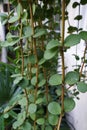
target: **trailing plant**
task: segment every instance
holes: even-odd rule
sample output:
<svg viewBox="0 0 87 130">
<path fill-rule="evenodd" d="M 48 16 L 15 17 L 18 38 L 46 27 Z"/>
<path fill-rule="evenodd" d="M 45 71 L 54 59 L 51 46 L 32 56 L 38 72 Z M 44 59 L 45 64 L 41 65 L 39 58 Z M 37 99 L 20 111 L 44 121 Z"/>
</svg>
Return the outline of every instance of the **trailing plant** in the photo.
<svg viewBox="0 0 87 130">
<path fill-rule="evenodd" d="M 77 69 L 77 68 L 73 71 L 65 73 L 66 69 L 64 53 L 71 47 L 75 45 L 79 44 L 82 38 L 85 42 L 87 39 L 87 32 L 79 28 L 70 25 L 68 29 L 69 34 L 65 39 L 65 20 L 69 20 L 68 19 L 67 5 L 69 4 L 70 0 L 63 1 L 57 0 L 52 1 L 50 0 L 9 0 L 8 5 L 8 14 L 0 13 L 2 24 L 8 24 L 8 32 L 6 35 L 6 40 L 0 43 L 1 47 L 8 47 L 10 50 L 11 46 L 14 53 L 14 57 L 8 57 L 11 65 L 14 65 L 14 72 L 9 76 L 13 81 L 13 85 L 21 89 L 13 98 L 9 99 L 7 105 L 1 113 L 1 122 L 2 130 L 4 130 L 5 126 L 4 124 L 5 120 L 4 118 L 8 118 L 12 120 L 11 128 L 18 130 L 63 130 L 71 128 L 66 128 L 63 122 L 63 118 L 66 112 L 72 111 L 75 106 L 75 102 L 73 98 L 77 96 L 78 92 L 77 91 L 83 92 L 87 92 L 87 84 L 81 80 L 83 73 L 83 69 L 85 62 L 85 57 L 87 45 L 84 52 L 83 61 L 82 65 Z M 78 4 L 78 2 L 73 2 L 73 8 L 79 7 L 80 10 L 80 5 L 87 4 L 86 0 L 85 3 L 81 0 Z M 69 88 L 74 88 L 75 84 L 77 87 L 77 89 L 69 98 L 68 93 L 70 92 Z M 78 20 L 78 24 L 82 17 L 79 12 L 79 15 L 75 17 L 75 20 Z M 58 56 L 62 57 L 61 58 L 61 69 L 58 63 Z M 10 4 L 14 7 L 10 11 Z M 77 61 L 79 56 L 74 55 Z M 4 82 L 4 78 L 2 78 L 3 84 Z M 66 85 L 70 86 L 67 89 L 66 86 Z M 61 29 L 57 31 L 56 28 Z M 60 69 L 57 71 L 58 66 Z M 59 26 L 61 21 L 61 27 Z M 5 91 L 9 89 L 6 88 Z M 11 83 L 9 80 L 9 84 Z M 15 110 L 17 107 L 17 111 Z M 54 19 L 59 18 L 56 20 Z"/>
</svg>

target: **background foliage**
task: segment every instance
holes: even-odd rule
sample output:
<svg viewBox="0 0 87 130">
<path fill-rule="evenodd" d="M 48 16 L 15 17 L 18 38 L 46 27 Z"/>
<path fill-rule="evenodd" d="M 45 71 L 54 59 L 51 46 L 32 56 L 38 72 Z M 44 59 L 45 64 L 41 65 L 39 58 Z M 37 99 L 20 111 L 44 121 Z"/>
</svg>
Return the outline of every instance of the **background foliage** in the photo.
<svg viewBox="0 0 87 130">
<path fill-rule="evenodd" d="M 83 93 L 87 91 L 87 84 L 82 80 L 83 74 L 83 69 L 85 61 L 85 56 L 87 47 L 85 48 L 82 66 L 79 67 L 74 70 L 69 72 L 65 74 L 66 67 L 64 61 L 64 53 L 71 47 L 80 43 L 81 38 L 86 42 L 87 38 L 87 32 L 78 27 L 69 26 L 68 31 L 69 35 L 64 39 L 65 20 L 68 20 L 68 16 L 67 7 L 70 1 L 70 0 L 63 1 L 57 0 L 51 1 L 53 0 L 9 0 L 8 5 L 8 14 L 4 13 L 0 13 L 1 21 L 3 25 L 7 25 L 8 31 L 6 35 L 6 41 L 0 41 L 0 46 L 8 48 L 8 60 L 9 64 L 0 63 L 0 115 L 1 113 L 0 120 L 0 130 L 8 129 L 25 130 L 70 130 L 69 126 L 66 123 L 64 116 L 66 112 L 72 111 L 75 106 L 75 102 L 73 98 L 77 97 L 79 91 Z M 81 5 L 86 5 L 87 1 L 83 0 L 79 2 L 74 2 L 72 6 L 74 8 L 80 8 Z M 78 22 L 83 18 L 79 13 L 75 18 Z M 69 95 L 71 86 L 75 89 L 72 93 L 70 97 Z M 77 61 L 79 58 L 76 54 L 75 57 Z M 58 62 L 60 58 L 61 58 L 61 63 Z M 60 22 L 63 23 L 60 28 Z M 69 86 L 68 88 L 64 87 L 67 85 Z M 77 86 L 77 90 L 76 90 L 74 86 Z M 10 3 L 12 7 L 10 10 Z"/>
</svg>

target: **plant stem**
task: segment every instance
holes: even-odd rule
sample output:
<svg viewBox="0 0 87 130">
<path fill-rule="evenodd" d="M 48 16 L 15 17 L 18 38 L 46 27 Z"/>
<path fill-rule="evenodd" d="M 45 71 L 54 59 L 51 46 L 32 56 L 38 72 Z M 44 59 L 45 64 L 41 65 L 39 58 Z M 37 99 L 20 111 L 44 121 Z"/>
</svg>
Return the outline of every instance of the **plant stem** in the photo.
<svg viewBox="0 0 87 130">
<path fill-rule="evenodd" d="M 84 57 L 83 61 L 80 72 L 80 77 L 81 79 L 83 68 L 84 68 L 85 60 L 85 56 L 87 48 L 87 42 L 86 45 L 84 52 L 83 59 Z"/>
<path fill-rule="evenodd" d="M 61 33 L 62 37 L 61 39 L 62 45 L 62 49 L 60 50 L 62 62 L 62 88 L 61 101 L 61 112 L 58 123 L 57 130 L 60 130 L 60 127 L 63 115 L 64 115 L 64 92 L 65 78 L 65 69 L 64 56 L 64 41 L 65 27 L 65 0 L 63 0 L 62 3 L 62 35 Z"/>
</svg>

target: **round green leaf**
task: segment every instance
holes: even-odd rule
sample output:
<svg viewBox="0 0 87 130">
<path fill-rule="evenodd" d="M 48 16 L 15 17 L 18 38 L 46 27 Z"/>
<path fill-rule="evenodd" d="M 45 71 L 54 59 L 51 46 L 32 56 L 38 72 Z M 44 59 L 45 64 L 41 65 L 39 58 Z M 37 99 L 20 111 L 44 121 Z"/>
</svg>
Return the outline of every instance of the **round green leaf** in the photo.
<svg viewBox="0 0 87 130">
<path fill-rule="evenodd" d="M 58 50 L 56 49 L 52 49 L 50 50 L 46 50 L 44 53 L 44 58 L 47 59 L 47 60 L 52 58 L 57 54 Z"/>
<path fill-rule="evenodd" d="M 79 74 L 77 72 L 73 71 L 72 71 L 70 72 L 69 72 L 66 74 L 65 81 L 67 84 L 72 85 L 78 82 L 79 80 Z"/>
<path fill-rule="evenodd" d="M 33 78 L 32 76 L 31 83 L 31 84 L 35 86 L 37 82 L 37 79 L 35 75 Z"/>
<path fill-rule="evenodd" d="M 52 101 L 54 102 L 49 103 L 48 108 L 48 110 L 51 114 L 56 115 L 60 114 L 61 113 L 61 109 L 60 105 L 56 102 Z"/>
<path fill-rule="evenodd" d="M 62 79 L 61 75 L 57 74 L 55 74 L 51 76 L 49 80 L 49 84 L 52 85 L 57 85 L 62 84 Z"/>
<path fill-rule="evenodd" d="M 45 130 L 53 130 L 51 126 L 46 126 Z"/>
<path fill-rule="evenodd" d="M 80 92 L 84 93 L 87 92 L 87 84 L 83 82 L 78 82 L 77 84 L 77 88 Z"/>
<path fill-rule="evenodd" d="M 85 40 L 86 42 L 87 40 L 87 31 L 81 31 L 79 34 L 81 39 Z"/>
<path fill-rule="evenodd" d="M 36 112 L 37 108 L 37 105 L 33 103 L 29 105 L 28 112 L 32 114 Z"/>
<path fill-rule="evenodd" d="M 69 112 L 73 110 L 75 106 L 75 101 L 71 98 L 65 98 L 64 103 L 64 108 L 65 112 Z"/>
<path fill-rule="evenodd" d="M 30 123 L 29 122 L 25 122 L 23 126 L 23 130 L 31 130 L 31 128 L 32 128 Z"/>
<path fill-rule="evenodd" d="M 78 44 L 79 42 L 80 44 L 80 36 L 77 34 L 72 34 L 68 36 L 67 36 L 65 40 L 65 43 L 64 43 L 66 47 L 70 47 Z"/>
<path fill-rule="evenodd" d="M 47 44 L 46 49 L 52 49 L 56 47 L 58 47 L 58 45 L 60 45 L 59 41 L 54 39 L 53 39 Z"/>
<path fill-rule="evenodd" d="M 37 124 L 39 125 L 43 125 L 45 123 L 45 119 L 44 118 L 40 118 L 36 120 Z"/>
<path fill-rule="evenodd" d="M 58 121 L 58 116 L 50 114 L 48 118 L 49 123 L 52 125 L 57 125 Z"/>
</svg>

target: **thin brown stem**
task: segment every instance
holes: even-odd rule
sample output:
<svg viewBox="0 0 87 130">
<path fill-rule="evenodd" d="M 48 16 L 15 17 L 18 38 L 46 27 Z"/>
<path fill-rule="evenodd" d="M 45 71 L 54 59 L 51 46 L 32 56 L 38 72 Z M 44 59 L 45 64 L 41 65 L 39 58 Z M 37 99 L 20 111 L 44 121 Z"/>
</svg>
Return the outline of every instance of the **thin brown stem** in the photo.
<svg viewBox="0 0 87 130">
<path fill-rule="evenodd" d="M 81 79 L 83 69 L 84 67 L 85 61 L 85 57 L 87 48 L 87 44 L 86 42 L 86 47 L 85 48 L 83 57 L 83 61 L 80 72 L 80 77 Z"/>
<path fill-rule="evenodd" d="M 65 28 L 65 0 L 63 0 L 62 3 L 62 35 L 61 33 L 62 37 L 61 39 L 62 45 L 62 49 L 60 50 L 62 62 L 62 88 L 61 101 L 61 112 L 58 123 L 57 130 L 60 130 L 60 127 L 63 115 L 64 115 L 64 92 L 65 78 L 65 69 L 64 56 L 64 42 Z"/>
</svg>

